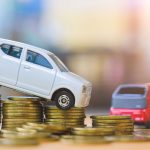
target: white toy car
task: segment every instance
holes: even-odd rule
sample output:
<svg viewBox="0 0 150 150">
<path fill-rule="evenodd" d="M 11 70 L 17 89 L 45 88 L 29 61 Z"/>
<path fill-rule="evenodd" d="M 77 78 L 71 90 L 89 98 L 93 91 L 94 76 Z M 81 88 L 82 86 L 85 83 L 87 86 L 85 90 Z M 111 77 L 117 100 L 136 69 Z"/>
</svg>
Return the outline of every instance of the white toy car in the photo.
<svg viewBox="0 0 150 150">
<path fill-rule="evenodd" d="M 60 59 L 50 52 L 33 46 L 13 41 L 2 39 L 0 39 L 0 85 L 4 86 L 24 92 L 33 95 L 37 96 L 54 101 L 55 101 L 57 107 L 64 109 L 68 109 L 74 106 L 79 107 L 84 107 L 88 106 L 90 100 L 92 87 L 91 83 L 82 78 L 81 77 L 70 72 L 64 64 L 60 60 Z"/>
</svg>

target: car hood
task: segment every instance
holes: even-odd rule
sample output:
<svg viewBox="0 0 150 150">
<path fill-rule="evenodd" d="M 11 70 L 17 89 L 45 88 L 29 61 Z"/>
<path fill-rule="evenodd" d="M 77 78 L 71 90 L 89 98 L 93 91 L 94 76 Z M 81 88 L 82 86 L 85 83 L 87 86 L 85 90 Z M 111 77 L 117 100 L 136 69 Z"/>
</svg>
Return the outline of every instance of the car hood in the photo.
<svg viewBox="0 0 150 150">
<path fill-rule="evenodd" d="M 68 78 L 67 79 L 72 81 L 79 82 L 81 84 L 88 86 L 92 86 L 92 84 L 88 81 L 80 76 L 71 72 L 64 72 L 62 73 L 66 75 L 63 75 L 66 77 L 64 78 Z"/>
</svg>

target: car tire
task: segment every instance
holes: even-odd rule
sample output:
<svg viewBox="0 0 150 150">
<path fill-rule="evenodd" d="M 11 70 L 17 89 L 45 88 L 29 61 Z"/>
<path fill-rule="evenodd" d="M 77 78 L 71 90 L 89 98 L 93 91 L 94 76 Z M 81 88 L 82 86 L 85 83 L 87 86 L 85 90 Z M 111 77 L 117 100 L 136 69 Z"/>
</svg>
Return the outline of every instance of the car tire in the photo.
<svg viewBox="0 0 150 150">
<path fill-rule="evenodd" d="M 145 125 L 147 129 L 150 129 L 150 120 L 145 124 L 147 125 Z"/>
<path fill-rule="evenodd" d="M 56 94 L 54 98 L 54 102 L 55 101 L 57 107 L 64 110 L 67 110 L 74 106 L 75 102 L 75 101 L 74 97 L 72 93 L 68 91 L 61 91 L 57 93 Z"/>
</svg>

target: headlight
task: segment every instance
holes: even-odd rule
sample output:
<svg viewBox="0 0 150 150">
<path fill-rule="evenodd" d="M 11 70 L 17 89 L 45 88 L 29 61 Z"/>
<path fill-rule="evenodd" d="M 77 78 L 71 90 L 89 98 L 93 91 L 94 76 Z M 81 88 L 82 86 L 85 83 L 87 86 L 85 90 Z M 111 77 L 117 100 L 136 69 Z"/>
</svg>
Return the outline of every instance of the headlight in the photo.
<svg viewBox="0 0 150 150">
<path fill-rule="evenodd" d="M 87 89 L 87 88 L 84 84 L 82 88 L 82 93 L 86 93 Z"/>
</svg>

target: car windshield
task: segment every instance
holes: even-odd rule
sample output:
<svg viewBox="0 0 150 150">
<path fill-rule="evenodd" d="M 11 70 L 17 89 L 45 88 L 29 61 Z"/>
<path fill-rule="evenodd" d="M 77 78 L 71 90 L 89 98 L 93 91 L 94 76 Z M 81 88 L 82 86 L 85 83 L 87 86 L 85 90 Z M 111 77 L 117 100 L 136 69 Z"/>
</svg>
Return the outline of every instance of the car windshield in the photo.
<svg viewBox="0 0 150 150">
<path fill-rule="evenodd" d="M 142 95 L 145 94 L 145 88 L 141 87 L 123 87 L 125 88 L 121 88 L 118 92 L 118 94 L 138 94 Z"/>
<path fill-rule="evenodd" d="M 145 96 L 146 92 L 146 88 L 142 87 L 125 87 L 121 88 L 118 92 L 117 95 L 114 96 L 112 100 L 112 105 L 114 108 L 118 108 L 122 109 L 120 108 L 131 109 L 139 109 L 146 108 L 146 98 Z"/>
<path fill-rule="evenodd" d="M 65 65 L 56 55 L 52 54 L 48 54 L 51 59 L 53 60 L 60 70 L 62 72 L 68 72 L 69 70 Z"/>
</svg>

